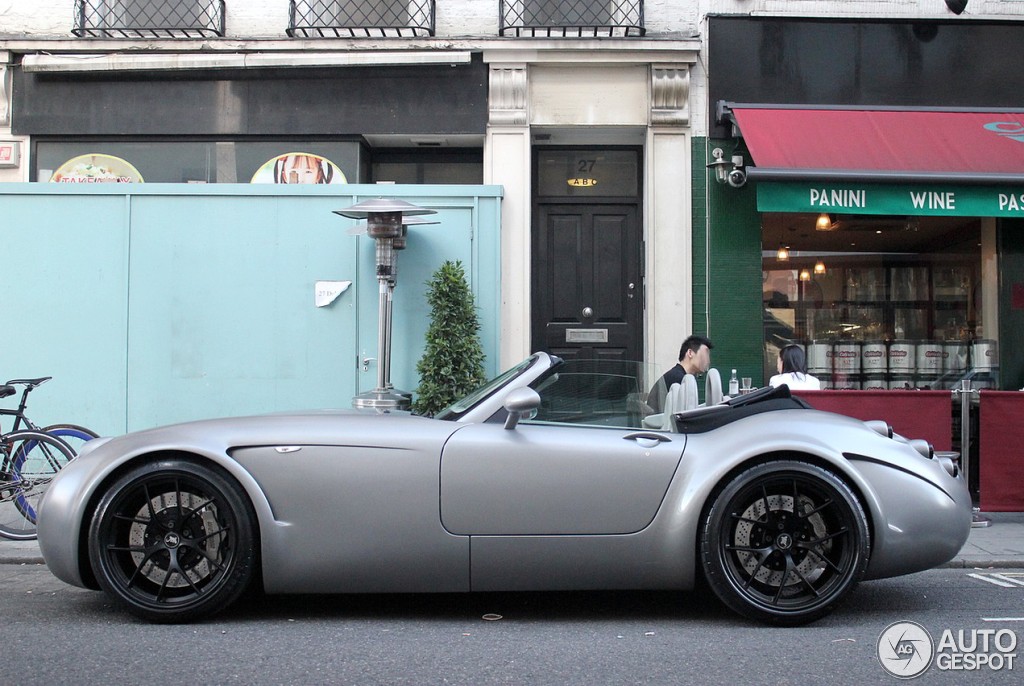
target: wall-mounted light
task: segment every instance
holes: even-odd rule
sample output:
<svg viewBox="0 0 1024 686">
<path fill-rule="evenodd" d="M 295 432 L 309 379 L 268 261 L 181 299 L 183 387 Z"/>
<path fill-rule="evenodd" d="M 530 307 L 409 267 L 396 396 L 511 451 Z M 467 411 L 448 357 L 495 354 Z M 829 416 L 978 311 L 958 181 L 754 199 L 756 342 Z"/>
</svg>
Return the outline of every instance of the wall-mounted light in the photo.
<svg viewBox="0 0 1024 686">
<path fill-rule="evenodd" d="M 816 220 L 815 228 L 819 231 L 828 231 L 832 230 L 836 227 L 828 213 L 821 213 Z"/>
<path fill-rule="evenodd" d="M 806 269 L 801 269 L 799 273 L 799 280 L 805 282 L 810 281 L 811 277 L 810 270 Z"/>
<path fill-rule="evenodd" d="M 822 275 L 826 273 L 826 268 L 824 262 L 818 259 L 814 266 L 814 273 L 817 275 Z"/>
<path fill-rule="evenodd" d="M 788 246 L 780 246 L 777 251 L 777 261 L 788 261 L 790 255 Z"/>
<path fill-rule="evenodd" d="M 730 159 L 726 161 L 724 151 L 720 148 L 714 148 L 711 155 L 715 160 L 705 166 L 709 169 L 713 169 L 715 173 L 715 179 L 720 184 L 727 184 L 737 188 L 745 185 L 747 178 L 746 172 L 743 168 L 743 156 L 734 152 Z"/>
</svg>

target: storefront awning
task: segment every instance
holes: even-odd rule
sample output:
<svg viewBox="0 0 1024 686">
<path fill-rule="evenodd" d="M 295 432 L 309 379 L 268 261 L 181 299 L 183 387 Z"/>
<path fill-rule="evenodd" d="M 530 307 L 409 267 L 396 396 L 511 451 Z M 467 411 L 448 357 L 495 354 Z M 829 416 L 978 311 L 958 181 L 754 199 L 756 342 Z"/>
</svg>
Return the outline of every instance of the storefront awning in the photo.
<svg viewBox="0 0 1024 686">
<path fill-rule="evenodd" d="M 852 109 L 726 104 L 754 164 L 747 169 L 749 179 L 758 181 L 758 208 L 762 211 L 837 212 L 867 214 L 920 214 L 1024 217 L 1024 111 L 988 110 L 965 111 L 888 109 Z"/>
</svg>

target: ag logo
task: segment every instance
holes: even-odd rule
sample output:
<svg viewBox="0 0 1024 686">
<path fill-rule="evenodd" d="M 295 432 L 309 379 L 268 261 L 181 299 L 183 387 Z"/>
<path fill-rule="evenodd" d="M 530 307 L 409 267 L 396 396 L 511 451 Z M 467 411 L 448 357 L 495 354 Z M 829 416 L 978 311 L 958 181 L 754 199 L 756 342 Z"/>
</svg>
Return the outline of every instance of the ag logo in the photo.
<svg viewBox="0 0 1024 686">
<path fill-rule="evenodd" d="M 924 627 L 917 623 L 904 621 L 891 624 L 879 636 L 877 647 L 878 658 L 883 668 L 894 677 L 902 679 L 911 679 L 924 673 L 931 665 L 934 653 L 934 646 L 931 636 Z"/>
</svg>

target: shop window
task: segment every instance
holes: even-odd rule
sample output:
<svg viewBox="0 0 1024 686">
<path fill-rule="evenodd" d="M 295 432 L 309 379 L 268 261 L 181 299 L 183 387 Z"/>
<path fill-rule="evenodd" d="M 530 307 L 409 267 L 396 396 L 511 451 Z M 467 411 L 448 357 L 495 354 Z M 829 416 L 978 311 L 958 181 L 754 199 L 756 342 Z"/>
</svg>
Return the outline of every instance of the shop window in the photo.
<svg viewBox="0 0 1024 686">
<path fill-rule="evenodd" d="M 643 0 L 502 0 L 500 10 L 500 34 L 506 36 L 643 36 L 645 32 L 643 20 Z"/>
<path fill-rule="evenodd" d="M 287 34 L 292 37 L 373 37 L 434 36 L 435 6 L 434 0 L 292 0 L 289 7 L 290 19 Z"/>
<path fill-rule="evenodd" d="M 981 387 L 997 386 L 998 348 L 985 316 L 998 294 L 984 290 L 982 275 L 982 219 L 951 217 L 829 217 L 829 226 L 815 229 L 816 215 L 775 213 L 763 215 L 763 293 L 766 378 L 776 373 L 777 352 L 784 344 L 799 343 L 806 349 L 809 370 L 832 389 L 952 388 L 969 376 Z"/>
<path fill-rule="evenodd" d="M 76 0 L 75 5 L 76 24 L 73 33 L 81 37 L 130 38 L 194 38 L 224 35 L 225 0 Z"/>
<path fill-rule="evenodd" d="M 458 149 L 446 148 L 432 151 L 378 148 L 372 151 L 372 182 L 390 182 L 403 184 L 483 184 L 483 170 L 482 149 Z"/>
<path fill-rule="evenodd" d="M 65 170 L 69 168 L 78 179 L 93 178 L 91 182 L 112 180 L 125 177 L 122 167 L 135 170 L 139 180 L 148 183 L 239 183 L 264 182 L 293 183 L 291 176 L 275 175 L 272 170 L 278 158 L 300 155 L 322 167 L 322 173 L 308 177 L 318 183 L 360 183 L 368 181 L 364 170 L 367 152 L 360 143 L 353 141 L 316 141 L 312 140 L 264 141 L 140 141 L 131 142 L 102 140 L 67 142 L 36 139 L 32 158 L 34 179 L 41 182 L 68 180 Z M 294 182 L 305 182 L 308 176 L 296 172 Z M 91 156 L 97 156 L 96 164 L 89 161 Z M 282 168 L 290 160 L 282 159 Z"/>
</svg>

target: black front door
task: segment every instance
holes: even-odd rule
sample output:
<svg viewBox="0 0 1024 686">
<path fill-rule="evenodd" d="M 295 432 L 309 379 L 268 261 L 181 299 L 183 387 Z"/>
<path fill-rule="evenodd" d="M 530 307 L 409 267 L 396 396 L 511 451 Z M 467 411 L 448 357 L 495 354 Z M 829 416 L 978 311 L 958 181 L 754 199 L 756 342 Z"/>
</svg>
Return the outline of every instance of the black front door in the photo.
<svg viewBox="0 0 1024 686">
<path fill-rule="evenodd" d="M 641 280 L 641 244 L 637 204 L 538 204 L 537 221 L 534 226 L 532 298 L 533 346 L 567 358 L 586 358 L 607 357 L 628 360 L 642 360 L 643 292 Z"/>
</svg>

